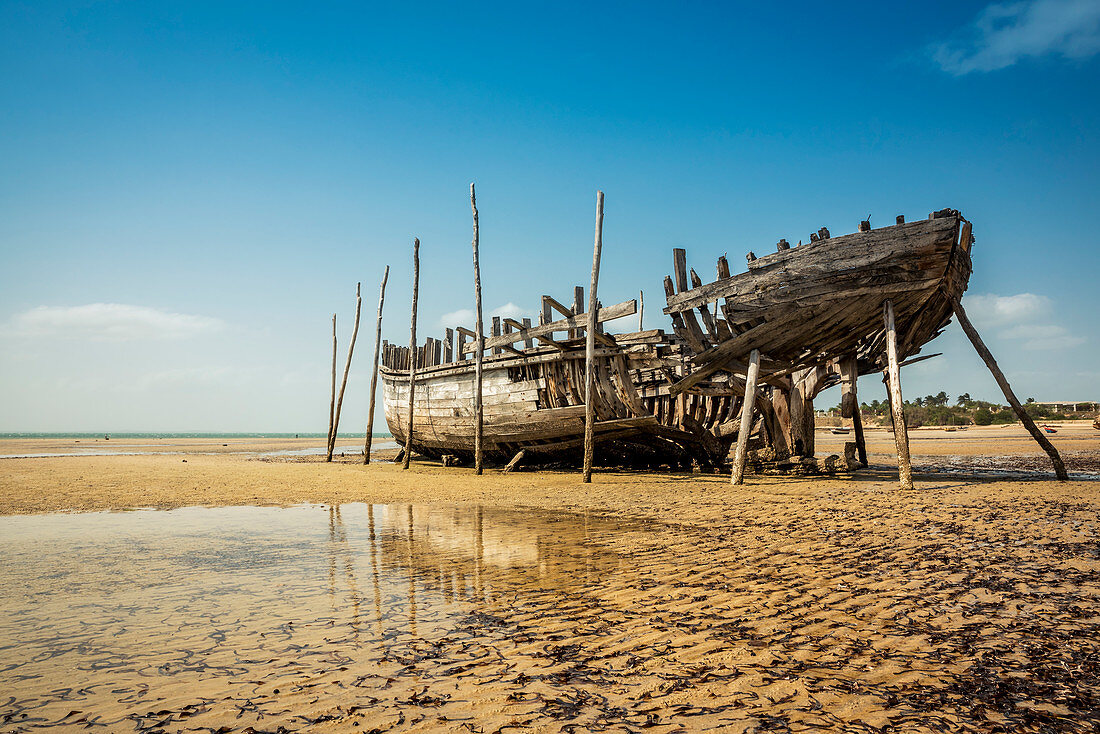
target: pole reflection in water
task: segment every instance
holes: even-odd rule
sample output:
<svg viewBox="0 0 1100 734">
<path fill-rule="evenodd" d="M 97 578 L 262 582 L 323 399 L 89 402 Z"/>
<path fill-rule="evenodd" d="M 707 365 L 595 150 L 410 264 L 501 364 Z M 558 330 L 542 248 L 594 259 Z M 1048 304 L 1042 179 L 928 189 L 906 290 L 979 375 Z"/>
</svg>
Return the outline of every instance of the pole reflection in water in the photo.
<svg viewBox="0 0 1100 734">
<path fill-rule="evenodd" d="M 158 721 L 187 722 L 188 728 L 298 728 L 313 717 L 370 718 L 370 727 L 398 721 L 406 708 L 425 705 L 424 681 L 450 681 L 450 691 L 436 693 L 441 707 L 482 663 L 503 664 L 504 654 L 480 635 L 504 633 L 503 616 L 519 608 L 551 610 L 562 592 L 593 574 L 611 575 L 623 564 L 610 546 L 586 549 L 586 520 L 570 515 L 469 507 L 373 506 L 356 504 L 321 508 L 212 508 L 0 518 L 0 562 L 9 592 L 0 601 L 0 691 L 0 721 L 18 721 L 18 731 L 68 724 L 69 717 L 115 729 L 155 729 Z M 374 600 L 374 625 L 362 626 L 358 564 L 368 564 Z M 347 702 L 351 690 L 377 700 L 369 715 Z M 610 538 L 622 529 L 613 522 L 605 523 Z"/>
</svg>

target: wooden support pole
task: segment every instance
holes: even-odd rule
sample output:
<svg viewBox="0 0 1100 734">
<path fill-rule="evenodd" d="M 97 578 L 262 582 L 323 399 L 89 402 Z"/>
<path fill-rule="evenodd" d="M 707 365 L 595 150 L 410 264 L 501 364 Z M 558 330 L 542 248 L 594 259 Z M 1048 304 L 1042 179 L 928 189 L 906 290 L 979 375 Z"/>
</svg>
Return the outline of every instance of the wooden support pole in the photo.
<svg viewBox="0 0 1100 734">
<path fill-rule="evenodd" d="M 483 475 L 483 363 L 484 341 L 482 302 L 479 260 L 479 227 L 474 184 L 470 184 L 470 195 L 473 223 L 473 236 L 472 243 L 476 315 L 475 336 L 475 379 L 474 402 L 475 424 L 474 428 L 475 458 L 475 474 Z"/>
<path fill-rule="evenodd" d="M 329 417 L 328 438 L 326 447 L 332 443 L 333 429 L 335 414 L 336 388 L 337 354 L 337 333 L 336 322 L 337 316 L 334 312 L 332 319 L 333 333 L 332 343 L 333 342 L 332 355 L 331 382 L 330 413 Z M 327 461 L 331 461 L 331 453 L 328 454 Z"/>
<path fill-rule="evenodd" d="M 528 317 L 524 317 L 522 320 L 522 325 L 524 332 L 530 329 L 532 325 L 532 320 Z M 530 349 L 534 346 L 532 338 L 529 337 L 524 340 L 524 345 L 525 349 Z"/>
<path fill-rule="evenodd" d="M 1015 395 L 1002 371 L 967 316 L 959 300 L 952 298 L 952 306 L 960 325 L 991 372 L 1012 408 L 1025 427 L 1049 456 L 1058 479 L 1064 481 L 1069 478 L 1059 452 L 1036 425 L 1033 420 L 1026 412 Z"/>
<path fill-rule="evenodd" d="M 638 330 L 643 332 L 644 298 L 643 290 L 639 290 L 639 302 L 638 325 Z"/>
<path fill-rule="evenodd" d="M 738 437 L 731 474 L 731 485 L 739 485 L 743 483 L 744 470 L 747 457 L 747 447 L 752 426 L 759 371 L 760 354 L 758 349 L 753 349 L 750 354 L 746 378 L 745 394 L 742 407 Z"/>
<path fill-rule="evenodd" d="M 602 245 L 602 235 L 604 196 L 603 191 L 597 191 L 595 237 L 591 280 L 588 300 L 594 307 L 590 309 L 586 337 L 585 402 L 586 409 L 585 418 L 584 453 L 582 481 L 590 484 L 592 475 L 594 429 L 595 423 L 595 343 L 597 319 L 597 291 Z M 579 293 L 577 298 L 583 298 L 583 293 Z"/>
<path fill-rule="evenodd" d="M 328 447 L 328 460 L 330 462 L 334 451 L 342 407 L 342 403 L 346 387 L 359 327 L 362 301 L 361 296 L 361 283 L 357 283 L 356 294 L 357 301 L 354 324 L 341 384 L 336 404 L 335 417 Z"/>
<path fill-rule="evenodd" d="M 410 346 L 408 423 L 405 449 L 401 468 L 406 471 L 410 465 L 412 446 L 414 415 L 415 376 L 417 364 L 416 358 L 417 354 L 416 336 L 418 293 L 419 271 L 419 239 L 414 237 L 413 260 L 413 284 Z"/>
<path fill-rule="evenodd" d="M 904 407 L 900 379 L 900 370 L 897 349 L 897 338 L 895 324 L 895 317 L 892 300 L 888 299 L 884 302 L 884 316 L 887 340 L 888 380 L 889 397 L 899 464 L 899 481 L 902 489 L 913 489 L 912 471 L 907 430 L 904 417 Z"/>
<path fill-rule="evenodd" d="M 379 361 L 379 356 L 381 340 L 381 330 L 385 290 L 388 279 L 389 266 L 387 264 L 380 286 L 380 293 L 376 324 L 376 342 L 370 390 L 368 418 L 364 448 L 364 464 L 369 464 L 372 439 Z"/>
<path fill-rule="evenodd" d="M 501 318 L 498 316 L 492 316 L 492 336 L 495 337 L 501 336 Z M 498 345 L 492 348 L 491 353 L 498 356 L 501 352 L 501 349 Z"/>
<path fill-rule="evenodd" d="M 856 357 L 853 355 L 840 360 L 839 366 L 842 383 L 841 417 L 852 419 L 859 461 L 864 467 L 868 466 L 866 445 L 857 390 L 858 368 Z"/>
</svg>

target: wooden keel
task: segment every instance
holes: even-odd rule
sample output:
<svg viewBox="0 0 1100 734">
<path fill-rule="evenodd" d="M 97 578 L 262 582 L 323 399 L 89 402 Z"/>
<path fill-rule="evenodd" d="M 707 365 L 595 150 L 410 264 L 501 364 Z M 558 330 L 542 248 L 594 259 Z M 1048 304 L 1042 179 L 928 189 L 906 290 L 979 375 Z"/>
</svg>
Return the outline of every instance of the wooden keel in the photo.
<svg viewBox="0 0 1100 734">
<path fill-rule="evenodd" d="M 381 330 L 385 291 L 388 278 L 389 267 L 387 264 L 380 287 L 380 293 L 376 324 L 376 341 L 370 389 L 368 419 L 367 424 L 364 448 L 364 464 L 370 464 L 370 452 L 371 448 L 377 387 L 381 339 Z"/>
<path fill-rule="evenodd" d="M 414 401 L 416 370 L 416 356 L 417 352 L 416 339 L 419 268 L 419 239 L 414 237 L 413 260 L 413 284 L 410 343 L 409 390 L 408 423 L 406 442 L 402 464 L 402 469 L 407 470 L 410 465 L 414 427 Z"/>
<path fill-rule="evenodd" d="M 1058 480 L 1066 481 L 1069 477 L 1059 453 L 1026 412 L 1014 393 L 991 353 L 968 318 L 958 298 L 952 298 L 952 307 L 960 325 L 991 372 L 1016 415 L 1042 448 L 1049 456 Z"/>
<path fill-rule="evenodd" d="M 731 474 L 731 485 L 742 485 L 749 437 L 752 426 L 759 368 L 760 355 L 758 350 L 753 349 L 750 354 L 746 380 L 745 394 L 741 414 L 739 431 Z"/>
<path fill-rule="evenodd" d="M 897 349 L 897 340 L 893 302 L 888 298 L 884 303 L 884 317 L 886 333 L 888 384 L 895 439 L 897 450 L 899 470 L 899 483 L 903 489 L 914 489 L 907 429 L 904 417 L 904 407 L 900 379 L 900 370 Z"/>
<path fill-rule="evenodd" d="M 602 234 L 604 195 L 602 191 L 597 191 L 595 237 L 589 299 L 590 308 L 586 334 L 585 385 L 585 425 L 582 479 L 583 483 L 591 483 L 593 457 L 593 437 L 596 418 L 595 409 L 595 351 L 596 329 L 598 324 L 597 291 L 602 245 Z"/>
</svg>

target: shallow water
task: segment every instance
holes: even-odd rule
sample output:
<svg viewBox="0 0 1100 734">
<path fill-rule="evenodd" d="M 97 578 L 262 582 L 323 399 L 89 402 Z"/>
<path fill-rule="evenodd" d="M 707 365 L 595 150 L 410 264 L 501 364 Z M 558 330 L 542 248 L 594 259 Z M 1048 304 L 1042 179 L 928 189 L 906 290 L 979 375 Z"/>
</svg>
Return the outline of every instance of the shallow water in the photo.
<svg viewBox="0 0 1100 734">
<path fill-rule="evenodd" d="M 1060 503 L 1014 512 L 1008 505 L 973 522 L 964 510 L 932 506 L 888 523 L 872 495 L 852 505 L 771 506 L 768 498 L 741 499 L 733 518 L 706 526 L 682 526 L 651 520 L 618 520 L 560 511 L 410 505 L 189 508 L 177 510 L 0 517 L 0 560 L 5 592 L 0 598 L 0 733 L 42 729 L 145 732 L 450 731 L 724 730 L 807 729 L 865 730 L 890 724 L 905 730 L 983 729 L 996 721 L 1014 730 L 1058 728 L 1060 721 L 1095 726 L 1100 708 L 1100 547 L 1090 507 Z"/>
</svg>

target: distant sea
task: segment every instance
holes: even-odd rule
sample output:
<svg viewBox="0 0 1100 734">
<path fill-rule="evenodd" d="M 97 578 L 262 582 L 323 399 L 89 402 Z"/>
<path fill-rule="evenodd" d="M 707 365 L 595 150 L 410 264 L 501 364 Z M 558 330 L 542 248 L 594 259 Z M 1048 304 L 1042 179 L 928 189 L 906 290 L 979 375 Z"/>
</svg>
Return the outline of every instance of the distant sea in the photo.
<svg viewBox="0 0 1100 734">
<path fill-rule="evenodd" d="M 189 438 L 296 438 L 325 438 L 328 434 L 304 432 L 300 433 L 268 432 L 243 433 L 193 432 L 107 432 L 0 432 L 0 439 L 71 438 L 102 438 L 105 434 L 112 438 L 127 439 Z M 340 433 L 337 438 L 365 438 L 365 434 L 353 433 Z M 392 438 L 389 432 L 376 432 L 371 435 L 376 438 Z"/>
</svg>

